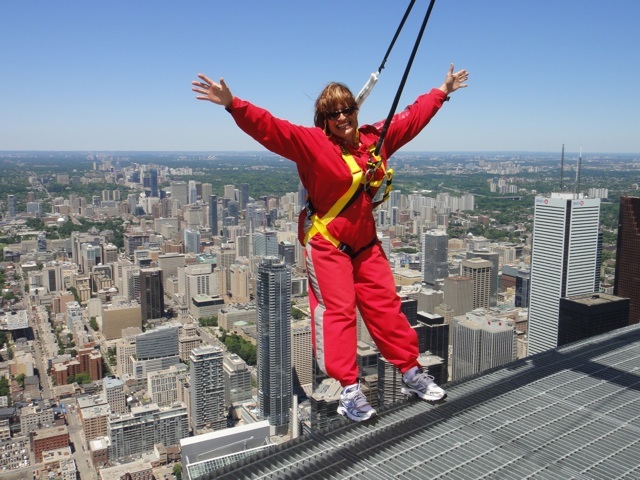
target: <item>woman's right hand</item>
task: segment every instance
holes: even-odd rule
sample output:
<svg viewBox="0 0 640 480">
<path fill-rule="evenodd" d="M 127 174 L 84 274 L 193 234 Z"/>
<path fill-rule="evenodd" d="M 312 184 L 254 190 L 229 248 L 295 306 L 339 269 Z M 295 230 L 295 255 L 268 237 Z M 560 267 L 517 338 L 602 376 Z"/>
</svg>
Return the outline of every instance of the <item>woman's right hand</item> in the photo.
<svg viewBox="0 0 640 480">
<path fill-rule="evenodd" d="M 192 90 L 197 93 L 202 94 L 195 97 L 199 100 L 206 100 L 216 104 L 224 106 L 226 108 L 230 107 L 234 97 L 222 77 L 219 84 L 214 82 L 205 75 L 200 73 L 198 76 L 200 80 L 192 81 Z"/>
</svg>

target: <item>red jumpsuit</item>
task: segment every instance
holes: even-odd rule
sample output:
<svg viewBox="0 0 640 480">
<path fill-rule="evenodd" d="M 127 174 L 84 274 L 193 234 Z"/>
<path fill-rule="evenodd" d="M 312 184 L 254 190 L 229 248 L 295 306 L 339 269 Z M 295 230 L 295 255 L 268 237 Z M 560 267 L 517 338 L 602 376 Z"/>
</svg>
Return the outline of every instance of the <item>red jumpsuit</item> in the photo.
<svg viewBox="0 0 640 480">
<path fill-rule="evenodd" d="M 322 370 L 345 386 L 356 383 L 358 379 L 356 305 L 381 355 L 403 373 L 417 365 L 418 349 L 417 337 L 401 310 L 401 301 L 396 292 L 394 279 L 387 259 L 377 238 L 371 196 L 365 193 L 358 196 L 354 202 L 327 226 L 331 234 L 355 252 L 366 248 L 353 258 L 336 247 L 318 233 L 304 247 L 309 280 L 309 294 L 315 355 Z M 351 186 L 352 174 L 343 158 L 340 145 L 319 128 L 299 126 L 275 117 L 265 110 L 235 97 L 229 109 L 238 126 L 267 149 L 296 163 L 300 178 L 318 215 L 324 215 Z M 446 98 L 446 94 L 437 88 L 423 95 L 405 110 L 395 115 L 389 127 L 380 153 L 385 165 L 391 155 L 419 134 L 441 107 Z M 360 148 L 348 151 L 365 171 L 370 146 L 377 143 L 383 122 L 372 126 L 366 125 L 359 128 Z M 378 169 L 376 179 L 382 175 L 382 169 Z M 302 213 L 299 222 L 305 222 Z"/>
</svg>

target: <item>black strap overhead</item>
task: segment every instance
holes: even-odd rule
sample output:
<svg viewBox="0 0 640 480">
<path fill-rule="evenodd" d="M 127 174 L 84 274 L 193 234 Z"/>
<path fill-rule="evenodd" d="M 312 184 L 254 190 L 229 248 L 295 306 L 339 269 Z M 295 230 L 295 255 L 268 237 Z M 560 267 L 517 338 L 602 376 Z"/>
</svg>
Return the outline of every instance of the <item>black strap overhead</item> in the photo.
<svg viewBox="0 0 640 480">
<path fill-rule="evenodd" d="M 431 0 L 424 18 L 410 57 L 393 103 L 384 125 L 383 126 L 380 137 L 375 147 L 374 155 L 379 155 L 381 149 L 388 129 L 396 110 L 405 84 L 420 43 L 432 10 L 436 0 Z M 412 1 L 390 46 L 380 68 L 382 69 L 389 53 L 398 35 L 401 28 L 413 5 L 414 1 Z"/>
<path fill-rule="evenodd" d="M 361 106 L 370 93 L 377 82 L 380 74 L 383 69 L 393 47 L 406 21 L 415 2 L 415 0 L 411 0 L 411 1 L 404 15 L 381 63 L 376 72 L 371 74 L 370 78 L 360 91 L 356 97 L 356 103 Z"/>
<path fill-rule="evenodd" d="M 411 0 L 411 1 L 406 11 L 392 40 L 378 69 L 379 74 L 383 69 L 392 49 L 406 21 L 414 4 L 415 4 L 415 0 Z"/>
</svg>

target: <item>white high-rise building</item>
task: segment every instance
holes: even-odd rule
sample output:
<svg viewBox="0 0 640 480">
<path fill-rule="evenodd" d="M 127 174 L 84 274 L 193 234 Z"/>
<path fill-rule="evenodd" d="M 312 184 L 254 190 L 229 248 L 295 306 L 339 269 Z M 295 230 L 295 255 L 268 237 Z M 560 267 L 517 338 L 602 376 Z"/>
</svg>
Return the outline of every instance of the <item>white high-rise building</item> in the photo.
<svg viewBox="0 0 640 480">
<path fill-rule="evenodd" d="M 161 407 L 170 406 L 181 400 L 180 399 L 179 388 L 181 388 L 178 378 L 179 374 L 187 371 L 187 366 L 183 364 L 178 364 L 170 367 L 169 369 L 149 372 L 147 376 L 147 392 L 154 403 Z"/>
<path fill-rule="evenodd" d="M 121 379 L 114 377 L 105 377 L 103 380 L 103 392 L 112 412 L 120 414 L 123 414 L 127 412 L 126 397 L 124 390 L 124 383 Z"/>
<path fill-rule="evenodd" d="M 473 299 L 472 308 L 491 308 L 491 275 L 493 266 L 491 261 L 480 258 L 464 259 L 461 264 L 463 277 L 471 278 L 473 281 Z"/>
<path fill-rule="evenodd" d="M 313 382 L 313 351 L 311 335 L 311 328 L 309 320 L 304 320 L 296 323 L 292 327 L 292 343 L 291 347 L 292 353 L 292 367 L 295 374 L 294 383 L 294 387 L 301 387 L 311 386 Z"/>
<path fill-rule="evenodd" d="M 432 288 L 436 285 L 436 280 L 441 280 L 448 277 L 448 234 L 443 230 L 428 230 L 424 235 L 422 241 L 422 281 Z"/>
<path fill-rule="evenodd" d="M 197 182 L 191 179 L 188 183 L 188 200 L 189 204 L 193 204 L 197 202 L 198 197 L 197 192 Z"/>
<path fill-rule="evenodd" d="M 217 276 L 212 270 L 212 264 L 193 264 L 181 266 L 177 268 L 178 284 L 179 291 L 184 295 L 184 302 L 188 305 L 193 297 L 199 295 L 203 295 L 218 296 L 219 290 Z"/>
<path fill-rule="evenodd" d="M 200 253 L 200 234 L 199 230 L 195 230 L 183 229 L 183 244 L 184 242 L 185 253 Z"/>
<path fill-rule="evenodd" d="M 132 407 L 129 414 L 109 417 L 108 434 L 110 441 L 108 453 L 110 461 L 154 451 L 152 450 L 159 442 L 168 447 L 178 445 L 180 440 L 189 436 L 188 423 L 188 415 L 186 406 L 182 404 L 176 404 L 170 407 L 160 408 L 155 404 L 151 403 L 145 405 Z"/>
<path fill-rule="evenodd" d="M 550 197 L 536 197 L 535 205 L 531 270 L 530 283 L 531 287 L 529 311 L 528 340 L 528 352 L 533 354 L 557 347 L 559 307 L 560 298 L 580 294 L 593 293 L 595 288 L 600 208 L 600 199 L 584 198 L 582 194 L 562 193 L 555 193 Z"/>
<path fill-rule="evenodd" d="M 171 198 L 174 202 L 179 204 L 179 206 L 183 206 L 188 204 L 188 184 L 183 181 L 178 181 L 174 182 L 171 182 Z"/>
<path fill-rule="evenodd" d="M 253 233 L 253 254 L 256 256 L 278 256 L 278 242 L 277 231 L 262 228 Z"/>
<path fill-rule="evenodd" d="M 451 358 L 451 373 L 453 381 L 457 381 L 478 373 L 510 362 L 516 359 L 517 343 L 514 326 L 505 320 L 491 316 L 486 310 L 479 309 L 461 316 L 454 317 L 451 332 L 452 353 Z"/>
<path fill-rule="evenodd" d="M 221 348 L 216 346 L 205 346 L 192 350 L 190 357 L 190 422 L 194 432 L 207 428 L 218 430 L 226 428 L 225 391 L 225 386 L 223 370 L 223 352 Z"/>
<path fill-rule="evenodd" d="M 251 400 L 252 395 L 251 372 L 248 368 L 245 361 L 235 354 L 224 354 L 223 367 L 225 386 L 225 405 L 230 406 L 243 401 Z"/>
</svg>

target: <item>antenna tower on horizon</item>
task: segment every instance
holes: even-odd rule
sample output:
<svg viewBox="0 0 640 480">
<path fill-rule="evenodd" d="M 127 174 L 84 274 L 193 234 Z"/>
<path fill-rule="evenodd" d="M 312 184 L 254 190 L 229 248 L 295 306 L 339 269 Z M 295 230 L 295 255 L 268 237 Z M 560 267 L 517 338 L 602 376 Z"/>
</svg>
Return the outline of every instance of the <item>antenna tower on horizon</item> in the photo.
<svg viewBox="0 0 640 480">
<path fill-rule="evenodd" d="M 580 145 L 579 156 L 577 165 L 576 180 L 576 192 L 574 193 L 580 193 L 580 180 L 581 180 L 580 176 L 581 172 L 582 154 L 582 148 Z"/>
<path fill-rule="evenodd" d="M 564 177 L 564 154 L 565 146 L 563 143 L 562 146 L 561 164 L 560 173 L 560 192 L 564 192 L 564 183 L 563 185 Z"/>
</svg>

